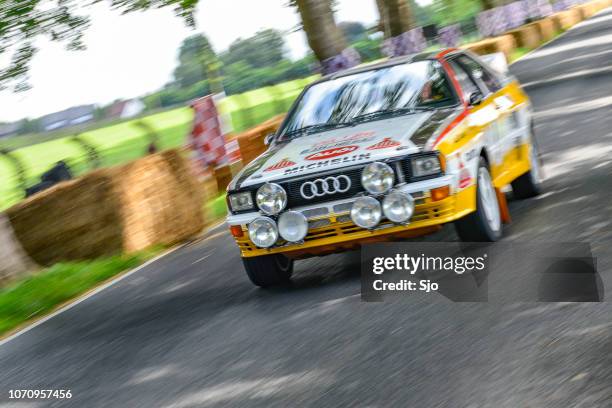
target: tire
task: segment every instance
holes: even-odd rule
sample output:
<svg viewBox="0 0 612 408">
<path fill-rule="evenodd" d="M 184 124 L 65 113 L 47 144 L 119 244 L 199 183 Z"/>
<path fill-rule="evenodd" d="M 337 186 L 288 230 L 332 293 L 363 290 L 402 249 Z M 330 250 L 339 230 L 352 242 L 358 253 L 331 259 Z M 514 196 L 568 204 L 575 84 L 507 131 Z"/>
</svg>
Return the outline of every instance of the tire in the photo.
<svg viewBox="0 0 612 408">
<path fill-rule="evenodd" d="M 531 140 L 529 152 L 530 170 L 516 179 L 511 183 L 514 197 L 518 199 L 524 199 L 534 197 L 540 194 L 541 190 L 541 181 L 542 177 L 541 168 L 541 160 L 539 156 L 537 147 L 534 142 L 533 131 L 531 132 Z"/>
<path fill-rule="evenodd" d="M 501 212 L 500 211 L 496 193 L 491 180 L 487 164 L 483 157 L 481 157 L 479 163 L 477 178 L 477 207 L 476 211 L 454 222 L 456 231 L 460 239 L 465 242 L 493 242 L 498 240 L 502 234 Z"/>
<path fill-rule="evenodd" d="M 293 267 L 294 261 L 280 254 L 274 254 L 242 259 L 247 275 L 253 284 L 263 288 L 287 284 L 289 281 L 293 272 Z"/>
</svg>

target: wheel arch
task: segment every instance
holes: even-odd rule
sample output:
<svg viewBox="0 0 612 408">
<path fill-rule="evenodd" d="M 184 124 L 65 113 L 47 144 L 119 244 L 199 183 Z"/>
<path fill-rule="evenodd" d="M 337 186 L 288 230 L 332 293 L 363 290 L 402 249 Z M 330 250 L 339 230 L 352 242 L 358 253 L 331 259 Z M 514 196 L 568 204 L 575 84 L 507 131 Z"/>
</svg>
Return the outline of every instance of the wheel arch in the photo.
<svg viewBox="0 0 612 408">
<path fill-rule="evenodd" d="M 486 149 L 487 148 L 483 146 L 480 151 L 479 157 L 482 157 L 485 161 L 487 163 L 487 167 L 489 168 L 490 171 L 490 162 L 488 153 Z"/>
</svg>

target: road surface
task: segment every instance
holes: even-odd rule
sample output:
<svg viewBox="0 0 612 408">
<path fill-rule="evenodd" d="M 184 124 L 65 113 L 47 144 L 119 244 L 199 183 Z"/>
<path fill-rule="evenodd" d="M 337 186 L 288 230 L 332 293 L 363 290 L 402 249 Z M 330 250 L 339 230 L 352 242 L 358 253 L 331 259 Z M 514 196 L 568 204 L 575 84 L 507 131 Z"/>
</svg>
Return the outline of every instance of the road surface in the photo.
<svg viewBox="0 0 612 408">
<path fill-rule="evenodd" d="M 246 407 L 349 406 L 388 407 L 612 407 L 612 307 L 608 304 L 454 304 L 443 298 L 413 296 L 410 302 L 373 304 L 360 303 L 359 257 L 352 253 L 298 262 L 292 287 L 266 291 L 254 288 L 246 278 L 236 249 L 224 228 L 211 236 L 175 252 L 0 347 L 0 406 L 141 407 L 197 407 L 242 406 Z M 514 222 L 506 228 L 504 241 L 590 241 L 606 286 L 611 288 L 612 226 L 612 8 L 512 66 L 532 98 L 536 114 L 536 131 L 547 167 L 546 193 L 537 199 L 509 202 Z M 33 401 L 17 403 L 8 400 L 8 389 L 70 389 L 74 397 L 68 401 Z M 452 228 L 445 229 L 435 240 L 457 240 Z"/>
</svg>

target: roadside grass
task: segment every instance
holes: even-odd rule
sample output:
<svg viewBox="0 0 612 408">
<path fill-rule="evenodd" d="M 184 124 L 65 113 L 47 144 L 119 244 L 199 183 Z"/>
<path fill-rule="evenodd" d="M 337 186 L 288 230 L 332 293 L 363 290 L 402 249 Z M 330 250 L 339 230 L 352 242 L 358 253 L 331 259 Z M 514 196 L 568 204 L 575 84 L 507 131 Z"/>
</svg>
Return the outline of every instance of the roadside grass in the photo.
<svg viewBox="0 0 612 408">
<path fill-rule="evenodd" d="M 207 201 L 204 205 L 204 210 L 206 218 L 206 224 L 210 225 L 221 220 L 226 217 L 227 213 L 226 194 L 222 194 L 217 197 L 211 200 Z"/>
<path fill-rule="evenodd" d="M 521 58 L 527 54 L 532 51 L 532 49 L 524 47 L 519 47 L 515 49 L 514 49 L 510 55 L 509 61 L 507 62 L 511 63 Z"/>
<path fill-rule="evenodd" d="M 113 256 L 90 261 L 59 263 L 20 280 L 11 283 L 7 286 L 0 289 L 0 337 L 30 320 L 48 313 L 62 304 L 84 293 L 105 281 L 124 271 L 136 267 L 160 252 L 162 248 L 155 248 L 132 255 Z"/>
</svg>

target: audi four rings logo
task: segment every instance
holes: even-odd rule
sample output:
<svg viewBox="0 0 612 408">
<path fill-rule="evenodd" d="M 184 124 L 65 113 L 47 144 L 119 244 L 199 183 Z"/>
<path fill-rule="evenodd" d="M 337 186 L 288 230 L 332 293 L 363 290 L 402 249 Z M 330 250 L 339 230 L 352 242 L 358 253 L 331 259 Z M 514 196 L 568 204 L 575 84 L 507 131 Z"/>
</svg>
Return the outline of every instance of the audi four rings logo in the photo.
<svg viewBox="0 0 612 408">
<path fill-rule="evenodd" d="M 347 192 L 351 186 L 351 181 L 349 177 L 345 175 L 335 176 L 337 177 L 332 176 L 303 183 L 300 189 L 300 193 L 304 199 L 310 199 L 327 195 Z"/>
</svg>

